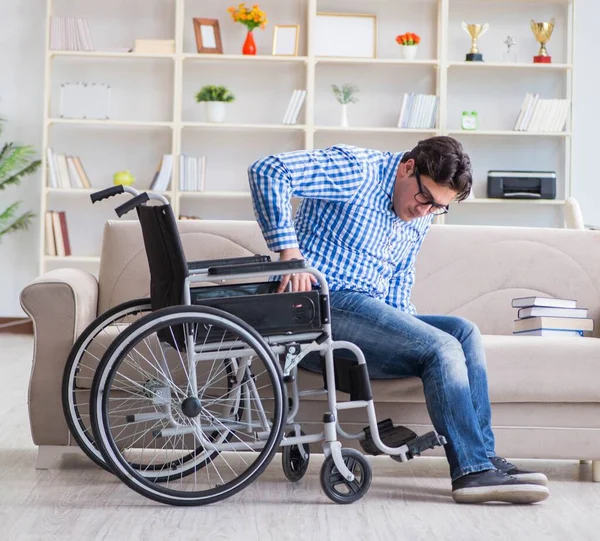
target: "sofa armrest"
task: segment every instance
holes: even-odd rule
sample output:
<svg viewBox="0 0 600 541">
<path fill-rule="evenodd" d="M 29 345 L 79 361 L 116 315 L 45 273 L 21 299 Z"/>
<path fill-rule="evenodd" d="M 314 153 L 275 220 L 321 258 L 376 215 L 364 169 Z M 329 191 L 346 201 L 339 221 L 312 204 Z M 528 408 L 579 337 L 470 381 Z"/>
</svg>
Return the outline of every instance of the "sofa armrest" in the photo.
<svg viewBox="0 0 600 541">
<path fill-rule="evenodd" d="M 71 349 L 77 337 L 97 315 L 98 291 L 98 280 L 90 273 L 75 269 L 58 269 L 44 274 L 26 286 L 20 294 L 21 307 L 32 318 L 34 330 L 34 349 L 28 396 L 30 424 L 33 440 L 36 445 L 68 445 L 70 440 L 68 429 L 63 415 L 61 393 L 63 371 Z"/>
</svg>

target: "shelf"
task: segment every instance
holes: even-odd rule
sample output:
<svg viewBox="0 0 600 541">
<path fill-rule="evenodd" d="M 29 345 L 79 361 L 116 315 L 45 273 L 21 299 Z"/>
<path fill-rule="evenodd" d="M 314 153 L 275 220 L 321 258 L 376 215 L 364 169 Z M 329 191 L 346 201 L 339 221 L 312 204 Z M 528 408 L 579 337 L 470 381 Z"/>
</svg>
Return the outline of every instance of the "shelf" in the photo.
<svg viewBox="0 0 600 541">
<path fill-rule="evenodd" d="M 128 127 L 169 128 L 173 128 L 173 123 L 165 121 L 137 121 L 115 120 L 110 119 L 106 120 L 92 119 L 73 119 L 51 118 L 47 120 L 48 125 L 54 124 L 77 125 L 113 126 L 111 127 Z"/>
<path fill-rule="evenodd" d="M 541 63 L 523 63 L 501 62 L 469 62 L 463 61 L 461 62 L 449 62 L 447 65 L 448 68 L 471 68 L 475 69 L 496 68 L 547 70 L 569 70 L 573 68 L 572 64 L 551 63 L 547 64 Z"/>
<path fill-rule="evenodd" d="M 206 61 L 246 62 L 277 62 L 306 63 L 309 59 L 305 56 L 283 56 L 261 55 L 249 55 L 227 54 L 211 54 L 185 53 L 180 56 L 184 59 L 182 60 Z"/>
<path fill-rule="evenodd" d="M 331 126 L 315 126 L 315 131 L 324 131 L 347 132 L 373 132 L 377 133 L 420 134 L 433 134 L 438 133 L 439 130 L 435 128 L 427 129 L 411 129 L 405 128 L 383 127 L 353 127 Z"/>
<path fill-rule="evenodd" d="M 570 137 L 572 132 L 533 132 L 527 131 L 505 130 L 447 130 L 448 135 L 491 136 L 525 136 L 548 137 Z"/>
<path fill-rule="evenodd" d="M 434 59 L 412 60 L 389 58 L 364 58 L 356 57 L 358 58 L 348 57 L 315 57 L 315 63 L 320 64 L 346 64 L 350 63 L 365 64 L 383 64 L 406 65 L 415 66 L 419 65 L 430 66 L 439 66 L 439 61 Z"/>
<path fill-rule="evenodd" d="M 101 261 L 99 256 L 51 256 L 45 255 L 43 259 L 47 261 L 66 262 L 70 261 L 73 262 L 88 262 L 92 263 Z"/>
<path fill-rule="evenodd" d="M 256 129 L 259 130 L 278 130 L 291 131 L 289 130 L 303 131 L 306 129 L 305 125 L 266 124 L 255 124 L 233 123 L 220 123 L 198 122 L 182 122 L 181 124 L 182 128 L 202 128 L 227 130 L 225 129 L 238 130 Z"/>
<path fill-rule="evenodd" d="M 150 53 L 120 52 L 114 51 L 61 51 L 50 50 L 47 54 L 51 57 L 83 57 L 94 58 L 92 57 L 101 58 L 126 58 L 130 59 L 135 58 L 175 59 L 175 54 L 169 53 L 166 54 Z"/>
<path fill-rule="evenodd" d="M 191 192 L 181 191 L 177 193 L 179 197 L 202 198 L 249 198 L 251 195 L 251 193 L 246 191 L 205 191 Z"/>
<path fill-rule="evenodd" d="M 452 204 L 452 208 L 464 204 L 514 204 L 512 203 L 521 204 L 550 205 L 564 205 L 566 200 L 548 199 L 508 199 L 477 198 L 472 199 L 467 199 L 461 202 Z"/>
<path fill-rule="evenodd" d="M 112 186 L 104 186 L 106 187 L 90 188 L 46 188 L 45 192 L 49 194 L 74 195 L 89 195 Z M 163 195 L 167 197 L 171 195 L 170 191 L 161 192 L 157 192 L 152 190 L 146 190 L 142 188 L 140 192 L 144 192 Z"/>
</svg>

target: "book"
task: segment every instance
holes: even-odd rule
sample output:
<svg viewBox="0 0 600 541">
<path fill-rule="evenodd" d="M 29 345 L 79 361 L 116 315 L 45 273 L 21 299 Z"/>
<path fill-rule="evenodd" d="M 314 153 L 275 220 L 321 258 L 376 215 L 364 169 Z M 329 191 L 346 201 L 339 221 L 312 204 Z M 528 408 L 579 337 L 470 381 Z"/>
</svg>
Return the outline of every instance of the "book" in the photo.
<svg viewBox="0 0 600 541">
<path fill-rule="evenodd" d="M 513 334 L 520 336 L 543 336 L 562 337 L 560 338 L 569 337 L 579 337 L 583 336 L 583 331 L 570 330 L 548 329 L 537 329 L 535 330 L 515 332 Z"/>
<path fill-rule="evenodd" d="M 528 297 L 522 297 L 513 299 L 512 304 L 512 308 L 519 308 L 536 306 L 560 308 L 576 308 L 577 302 L 574 300 L 535 296 Z"/>
<path fill-rule="evenodd" d="M 548 329 L 560 330 L 593 331 L 594 327 L 594 323 L 593 319 L 587 318 L 569 318 L 547 317 L 533 317 L 529 318 L 515 320 L 513 330 L 515 332 L 534 330 L 550 330 Z"/>
<path fill-rule="evenodd" d="M 59 214 L 55 211 L 51 211 L 52 218 L 53 230 L 54 234 L 54 238 L 56 249 L 56 256 L 62 257 L 66 255 L 65 252 L 63 239 L 62 232 L 62 228 Z"/>
<path fill-rule="evenodd" d="M 45 216 L 45 247 L 46 255 L 51 256 L 57 256 L 54 234 L 53 225 L 53 219 L 51 211 L 46 211 Z"/>
<path fill-rule="evenodd" d="M 61 231 L 62 240 L 63 244 L 64 256 L 71 256 L 71 249 L 68 230 L 66 219 L 66 215 L 65 211 L 59 211 L 58 213 Z"/>
<path fill-rule="evenodd" d="M 532 317 L 551 317 L 582 318 L 586 318 L 588 314 L 588 310 L 585 308 L 557 308 L 549 307 L 533 306 L 531 307 L 526 307 L 519 309 L 518 314 L 519 319 L 522 319 Z"/>
</svg>

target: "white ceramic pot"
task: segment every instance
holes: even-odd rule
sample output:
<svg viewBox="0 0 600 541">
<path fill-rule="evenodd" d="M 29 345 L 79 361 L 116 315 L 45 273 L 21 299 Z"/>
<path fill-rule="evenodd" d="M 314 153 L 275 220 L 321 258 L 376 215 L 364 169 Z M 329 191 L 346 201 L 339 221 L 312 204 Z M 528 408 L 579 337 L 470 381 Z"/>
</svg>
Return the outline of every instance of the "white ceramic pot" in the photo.
<svg viewBox="0 0 600 541">
<path fill-rule="evenodd" d="M 407 60 L 413 60 L 416 58 L 418 47 L 418 45 L 404 45 L 400 46 L 402 57 Z"/>
<path fill-rule="evenodd" d="M 223 122 L 225 120 L 226 108 L 226 102 L 221 102 L 215 101 L 213 102 L 205 102 L 206 112 L 206 117 L 208 122 L 219 123 Z"/>
</svg>

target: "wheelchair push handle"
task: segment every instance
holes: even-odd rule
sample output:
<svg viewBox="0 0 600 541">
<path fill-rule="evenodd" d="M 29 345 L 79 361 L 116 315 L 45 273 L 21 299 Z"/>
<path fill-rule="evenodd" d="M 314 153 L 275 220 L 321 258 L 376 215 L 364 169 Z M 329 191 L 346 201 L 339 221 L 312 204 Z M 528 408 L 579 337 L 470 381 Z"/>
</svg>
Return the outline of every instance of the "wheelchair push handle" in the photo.
<svg viewBox="0 0 600 541">
<path fill-rule="evenodd" d="M 125 214 L 141 205 L 146 202 L 150 199 L 149 195 L 145 192 L 143 192 L 116 208 L 115 211 L 120 218 Z"/>
<path fill-rule="evenodd" d="M 124 193 L 129 193 L 132 195 L 136 196 L 140 193 L 138 191 L 132 188 L 125 186 L 121 185 L 117 185 L 92 193 L 90 197 L 91 197 L 92 204 L 110 197 Z"/>
</svg>

